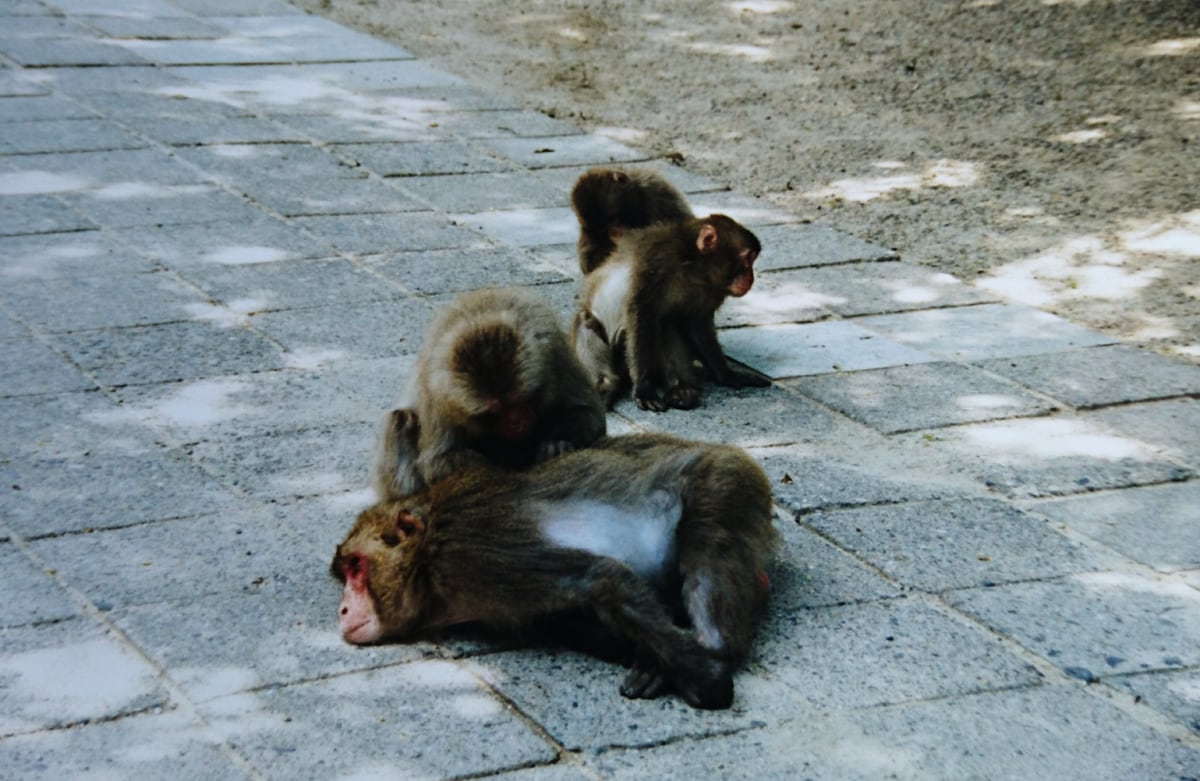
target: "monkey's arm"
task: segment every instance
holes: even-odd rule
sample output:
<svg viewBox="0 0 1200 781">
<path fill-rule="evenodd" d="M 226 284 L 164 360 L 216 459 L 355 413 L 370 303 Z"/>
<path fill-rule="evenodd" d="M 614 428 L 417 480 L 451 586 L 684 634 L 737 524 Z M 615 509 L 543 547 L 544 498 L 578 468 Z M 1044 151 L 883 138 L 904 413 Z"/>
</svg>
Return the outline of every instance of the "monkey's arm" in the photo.
<svg viewBox="0 0 1200 781">
<path fill-rule="evenodd" d="M 669 406 L 662 398 L 664 381 L 661 350 L 660 323 L 662 303 L 658 299 L 658 286 L 654 280 L 643 278 L 635 281 L 628 305 L 626 347 L 635 400 L 640 408 L 658 412 L 665 411 Z"/>
<path fill-rule="evenodd" d="M 418 470 L 418 441 L 420 428 L 416 413 L 410 409 L 396 409 L 387 413 L 381 422 L 375 460 L 372 472 L 372 485 L 378 501 L 389 501 L 413 494 L 425 487 Z"/>
<path fill-rule="evenodd" d="M 713 380 L 719 384 L 734 388 L 747 387 L 765 387 L 771 384 L 769 380 L 751 372 L 743 371 L 730 366 L 719 343 L 714 324 L 711 319 L 692 318 L 685 326 L 685 333 L 688 341 Z"/>
<path fill-rule="evenodd" d="M 555 351 L 551 361 L 556 400 L 543 419 L 539 458 L 552 456 L 570 450 L 589 446 L 606 434 L 606 401 L 601 398 L 597 385 L 564 339 Z"/>
</svg>

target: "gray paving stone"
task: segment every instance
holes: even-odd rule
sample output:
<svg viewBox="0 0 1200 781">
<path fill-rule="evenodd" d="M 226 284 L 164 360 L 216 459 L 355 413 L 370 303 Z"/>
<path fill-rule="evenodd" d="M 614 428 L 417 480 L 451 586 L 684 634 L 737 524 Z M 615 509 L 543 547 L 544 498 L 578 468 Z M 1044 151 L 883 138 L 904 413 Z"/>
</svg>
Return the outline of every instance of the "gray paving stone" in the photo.
<svg viewBox="0 0 1200 781">
<path fill-rule="evenodd" d="M 415 369 L 416 354 L 391 358 L 360 360 L 340 360 L 329 363 L 325 369 L 346 392 L 347 397 L 357 399 L 355 406 L 361 419 L 374 425 L 378 423 L 384 412 L 395 407 L 403 394 Z"/>
<path fill-rule="evenodd" d="M 562 166 L 603 165 L 618 162 L 640 161 L 650 159 L 648 154 L 615 141 L 594 135 L 568 135 L 535 138 L 485 139 L 480 142 L 482 146 L 503 157 L 533 169 Z"/>
<path fill-rule="evenodd" d="M 344 252 L 364 254 L 377 254 L 383 252 L 441 249 L 478 246 L 481 242 L 479 236 L 467 228 L 456 225 L 445 216 L 434 212 L 406 212 L 389 214 L 365 214 L 322 216 L 294 218 L 294 222 L 304 227 L 322 241 Z"/>
<path fill-rule="evenodd" d="M 223 223 L 218 227 L 208 224 L 174 225 L 166 228 L 149 226 L 111 231 L 113 235 L 146 257 L 175 269 L 194 269 L 198 267 L 268 263 L 314 258 L 328 258 L 337 254 L 333 247 L 289 226 L 287 222 L 264 216 L 256 220 Z"/>
<path fill-rule="evenodd" d="M 1150 707 L 1169 715 L 1186 726 L 1194 733 L 1200 734 L 1200 671 L 1191 670 L 1120 676 L 1107 679 L 1107 683 L 1120 691 L 1128 693 Z"/>
<path fill-rule="evenodd" d="M 355 304 L 395 298 L 399 291 L 359 266 L 343 259 L 334 258 L 239 265 L 211 265 L 184 270 L 184 275 L 215 299 L 222 301 L 239 311 L 258 312 L 342 303 Z"/>
<path fill-rule="evenodd" d="M 92 67 L 54 67 L 54 91 L 72 97 L 82 97 L 104 92 L 150 92 L 156 90 L 173 90 L 186 83 L 183 79 L 169 73 L 165 69 L 154 67 L 152 63 L 142 61 L 143 65 Z M 112 49 L 125 56 L 133 57 L 133 55 L 113 45 Z"/>
<path fill-rule="evenodd" d="M 795 223 L 801 219 L 791 212 L 780 209 L 761 199 L 747 194 L 731 191 L 718 191 L 695 194 L 691 198 L 693 209 L 699 215 L 718 213 L 724 214 L 755 230 L 764 226 Z"/>
<path fill-rule="evenodd" d="M 333 178 L 364 178 L 367 173 L 340 160 L 328 151 L 308 144 L 285 143 L 267 144 L 220 144 L 178 149 L 174 154 L 193 164 L 218 181 L 236 186 L 249 185 L 264 179 L 282 179 L 296 187 L 298 182 L 324 182 Z"/>
<path fill-rule="evenodd" d="M 682 741 L 645 751 L 611 751 L 586 758 L 586 763 L 608 779 L 704 778 L 718 768 L 722 778 L 732 781 L 785 781 L 798 778 L 832 778 L 860 781 L 879 779 L 987 778 L 996 781 L 1019 781 L 1032 778 L 1052 778 L 1067 781 L 1120 781 L 1131 778 L 1189 778 L 1194 772 L 1200 753 L 1144 726 L 1131 723 L 1124 712 L 1072 686 L 1039 687 L 836 714 L 803 715 L 791 724 L 698 741 Z"/>
<path fill-rule="evenodd" d="M 73 16 L 85 14 L 104 16 L 126 17 L 131 14 L 148 17 L 182 17 L 188 14 L 176 7 L 179 3 L 172 4 L 169 0 L 129 0 L 125 2 L 118 0 L 56 0 L 54 5 L 61 11 Z"/>
<path fill-rule="evenodd" d="M 1196 534 L 1197 509 L 1200 505 L 1200 481 L 1122 490 L 1035 504 L 1033 510 L 1087 535 L 1131 558 L 1165 572 L 1200 567 L 1200 541 Z"/>
<path fill-rule="evenodd" d="M 651 159 L 636 162 L 625 167 L 652 169 L 665 177 L 684 194 L 718 192 L 728 191 L 729 187 L 699 174 L 694 173 L 667 160 Z M 569 194 L 576 180 L 592 166 L 587 164 L 582 165 L 551 168 L 534 171 L 532 175 L 538 180 L 550 184 L 565 194 Z M 560 132 L 556 135 L 566 135 Z"/>
<path fill-rule="evenodd" d="M 366 258 L 364 265 L 379 275 L 394 281 L 408 290 L 426 294 L 457 292 L 483 287 L 512 285 L 523 286 L 569 281 L 570 277 L 540 261 L 528 252 L 506 247 L 495 247 L 398 253 Z"/>
<path fill-rule="evenodd" d="M 17 63 L 26 67 L 69 66 L 148 65 L 148 61 L 123 47 L 84 37 L 41 37 L 37 38 L 7 37 L 0 35 L 0 52 Z"/>
<path fill-rule="evenodd" d="M 263 435 L 251 434 L 199 442 L 191 448 L 196 460 L 219 477 L 223 483 L 255 496 L 268 499 L 342 492 L 359 489 L 367 484 L 368 470 L 376 436 L 376 424 L 372 422 L 326 425 L 291 431 L 277 431 Z"/>
<path fill-rule="evenodd" d="M 1195 436 L 1200 430 L 1200 400 L 1192 399 L 1177 400 L 1122 406 L 1087 415 L 1085 419 L 1105 426 L 1119 433 L 1146 443 L 1156 448 L 1163 448 L 1169 454 L 1182 460 L 1194 468 L 1200 468 L 1200 437 Z"/>
<path fill-rule="evenodd" d="M 404 50 L 368 36 L 356 36 L 343 28 L 343 33 L 335 36 L 300 35 L 280 36 L 230 36 L 210 39 L 162 40 L 127 39 L 116 42 L 145 60 L 169 66 L 212 65 L 251 65 L 366 60 L 405 59 L 412 57 Z"/>
<path fill-rule="evenodd" d="M 744 328 L 727 329 L 721 332 L 720 338 L 727 355 L 774 379 L 799 376 L 861 370 L 935 361 L 934 357 L 862 327 L 857 322 L 831 321 L 802 324 L 783 324 Z"/>
<path fill-rule="evenodd" d="M 193 17 L 183 16 L 124 16 L 99 15 L 95 16 L 78 16 L 80 20 L 102 31 L 112 38 L 161 40 L 166 39 L 211 39 L 220 37 L 226 33 L 221 27 Z"/>
<path fill-rule="evenodd" d="M 176 453 L 163 451 L 123 452 L 104 447 L 65 458 L 14 460 L 6 465 L 5 507 L 8 524 L 25 537 L 126 526 L 156 520 L 194 516 L 219 510 L 233 510 L 234 497 L 200 469 Z"/>
<path fill-rule="evenodd" d="M 951 589 L 1052 577 L 1099 569 L 1112 562 L 1002 502 L 992 500 L 952 499 L 810 513 L 800 521 L 904 584 L 933 593 Z"/>
<path fill-rule="evenodd" d="M 260 216 L 262 211 L 243 198 L 210 185 L 154 186 L 147 187 L 135 184 L 129 187 L 118 186 L 80 194 L 67 194 L 62 197 L 87 218 L 104 227 L 158 226 L 196 223 L 200 224 L 251 221 Z"/>
<path fill-rule="evenodd" d="M 29 330 L 23 325 L 6 314 L 0 312 L 0 341 L 13 341 L 23 339 L 29 337 Z"/>
<path fill-rule="evenodd" d="M 269 7 L 255 10 L 244 15 L 231 14 L 227 16 L 209 15 L 207 21 L 241 37 L 277 39 L 324 37 L 358 43 L 379 43 L 380 39 L 355 31 L 328 19 L 303 12 L 288 4 L 277 3 L 279 14 L 273 14 Z"/>
<path fill-rule="evenodd" d="M 858 325 L 944 359 L 972 361 L 1061 351 L 1070 348 L 1109 344 L 1114 340 L 1099 333 L 1076 325 L 1048 313 L 1030 308 L 1004 304 L 986 304 L 977 306 L 922 311 L 860 318 L 855 321 Z"/>
<path fill-rule="evenodd" d="M 99 117 L 96 112 L 76 102 L 52 95 L 9 97 L 0 98 L 0 123 L 27 123 L 44 120 L 95 119 Z"/>
<path fill-rule="evenodd" d="M 112 122 L 96 119 L 51 119 L 25 122 L 18 125 L 10 124 L 0 125 L 0 154 L 20 154 L 142 148 L 148 146 L 147 142 L 131 134 Z"/>
<path fill-rule="evenodd" d="M 101 441 L 108 450 L 142 451 L 150 442 L 137 431 L 119 424 L 120 409 L 115 401 L 99 391 L 71 392 L 6 397 L 0 400 L 0 437 L 5 443 L 5 455 L 19 461 L 22 457 L 49 458 L 79 455 L 96 448 Z"/>
<path fill-rule="evenodd" d="M 322 353 L 334 358 L 376 358 L 415 353 L 419 348 L 419 341 L 433 315 L 431 307 L 424 301 L 412 298 L 398 298 L 394 300 L 362 304 L 282 311 L 257 315 L 251 319 L 254 326 L 281 343 L 292 353 Z M 354 317 L 347 317 L 347 310 L 354 312 Z"/>
<path fill-rule="evenodd" d="M 329 554 L 315 551 L 302 531 L 248 508 L 180 520 L 42 539 L 29 543 L 34 552 L 66 582 L 84 594 L 103 611 L 160 603 L 190 603 L 209 595 L 224 595 L 227 601 L 266 588 L 283 589 L 300 582 L 326 582 Z M 96 567 L 96 559 L 106 562 L 103 567 Z"/>
<path fill-rule="evenodd" d="M 886 434 L 998 419 L 1042 415 L 1058 409 L 1053 403 L 1030 393 L 1018 385 L 994 378 L 973 368 L 947 362 L 936 362 L 810 377 L 789 381 L 786 385 Z"/>
<path fill-rule="evenodd" d="M 419 141 L 402 143 L 372 143 L 340 145 L 334 148 L 337 153 L 383 176 L 404 177 L 449 174 L 477 173 L 510 170 L 511 166 L 496 158 L 488 156 L 459 141 L 440 141 L 424 142 Z"/>
<path fill-rule="evenodd" d="M 157 118 L 202 122 L 216 118 L 234 118 L 252 116 L 250 112 L 224 102 L 189 97 L 167 87 L 151 91 L 98 91 L 72 96 L 73 100 L 109 117 L 119 117 L 123 124 L 135 125 L 146 122 L 148 118 Z"/>
<path fill-rule="evenodd" d="M 566 196 L 524 173 L 475 173 L 463 174 L 406 178 L 399 184 L 408 192 L 444 211 L 462 214 L 495 210 L 530 210 L 560 207 Z"/>
<path fill-rule="evenodd" d="M 42 175 L 57 174 L 58 178 L 49 179 L 55 191 L 99 191 L 101 195 L 115 198 L 151 191 L 150 185 L 204 185 L 204 179 L 191 168 L 160 149 L 149 148 L 130 150 L 107 150 L 67 153 L 52 153 L 23 156 L 15 160 L 22 170 Z"/>
<path fill-rule="evenodd" d="M 129 250 L 107 233 L 98 231 L 74 231 L 66 233 L 44 234 L 0 238 L 0 276 L 12 282 L 30 279 L 44 279 L 93 274 L 102 275 L 152 271 L 156 268 L 155 264 Z"/>
<path fill-rule="evenodd" d="M 72 620 L 38 626 L 8 628 L 0 636 L 0 734 L 10 735 L 69 725 L 88 720 L 110 719 L 167 704 L 168 698 L 152 667 L 113 637 L 83 621 Z"/>
<path fill-rule="evenodd" d="M 767 278 L 806 291 L 824 306 L 844 317 L 982 303 L 996 300 L 976 289 L 965 285 L 949 274 L 935 272 L 928 268 L 903 262 L 886 260 L 811 267 L 768 274 Z"/>
<path fill-rule="evenodd" d="M 174 4 L 180 8 L 203 17 L 215 17 L 258 16 L 275 17 L 303 13 L 294 6 L 282 0 L 171 0 Z"/>
<path fill-rule="evenodd" d="M 1078 408 L 1087 408 L 1191 394 L 1200 394 L 1200 367 L 1167 358 L 1149 351 L 1126 345 L 1113 345 L 1087 348 L 1058 353 L 1001 359 L 979 363 L 981 367 L 1009 378 Z"/>
<path fill-rule="evenodd" d="M 461 137 L 478 139 L 487 138 L 535 137 L 582 135 L 583 131 L 574 126 L 536 111 L 525 109 L 521 110 L 459 111 L 445 114 L 438 117 L 437 128 Z"/>
<path fill-rule="evenodd" d="M 428 210 L 427 205 L 398 188 L 391 182 L 373 178 L 337 178 L 324 180 L 318 188 L 297 187 L 295 181 L 276 178 L 267 178 L 238 182 L 238 188 L 252 197 L 257 203 L 286 216 L 305 216 L 399 212 Z"/>
<path fill-rule="evenodd" d="M 86 30 L 77 22 L 63 17 L 50 15 L 50 10 L 39 2 L 30 2 L 22 8 L 17 2 L 9 2 L 0 13 L 6 17 L 3 31 L 4 37 L 27 37 L 36 38 L 45 37 L 58 38 L 88 34 Z"/>
<path fill-rule="evenodd" d="M 849 554 L 791 520 L 777 522 L 784 544 L 768 572 L 771 586 L 770 597 L 759 633 L 759 637 L 786 637 L 794 631 L 797 612 L 806 609 L 891 599 L 903 595 L 904 590 L 900 585 L 881 576 Z"/>
<path fill-rule="evenodd" d="M 771 481 L 776 502 L 798 514 L 817 509 L 882 504 L 943 497 L 949 490 L 939 485 L 928 474 L 917 478 L 904 474 L 891 463 L 875 464 L 847 461 L 822 453 L 815 453 L 810 446 L 787 447 L 758 449 L 752 452 L 763 467 Z"/>
<path fill-rule="evenodd" d="M 64 591 L 55 584 L 49 574 L 41 570 L 10 542 L 0 543 L 0 585 L 7 597 L 0 604 L 0 627 L 6 628 L 36 623 L 54 622 L 77 616 L 80 611 Z"/>
<path fill-rule="evenodd" d="M 281 368 L 286 364 L 279 348 L 257 333 L 241 327 L 221 327 L 202 322 L 184 322 L 145 327 L 134 327 L 56 335 L 54 340 L 75 362 L 108 386 L 198 379 L 250 371 Z"/>
<path fill-rule="evenodd" d="M 42 96 L 50 94 L 50 89 L 33 78 L 23 70 L 17 71 L 13 69 L 0 70 L 0 96 L 5 97 L 28 96 Z"/>
<path fill-rule="evenodd" d="M 745 447 L 759 447 L 784 444 L 847 440 L 857 434 L 853 424 L 810 401 L 793 395 L 778 387 L 735 389 L 704 385 L 703 396 L 699 409 L 686 411 L 672 410 L 661 413 L 640 410 L 628 396 L 619 401 L 616 410 L 622 415 L 644 428 L 663 431 L 688 438 L 729 443 Z"/>
<path fill-rule="evenodd" d="M 1140 437 L 1120 435 L 1090 419 L 1059 416 L 1051 418 L 1018 420 L 976 424 L 925 435 L 930 448 L 947 460 L 949 468 L 971 474 L 990 488 L 1014 497 L 1048 497 L 1188 479 L 1194 472 L 1161 456 Z"/>
<path fill-rule="evenodd" d="M 1153 576 L 1113 571 L 1081 574 L 1053 581 L 1012 584 L 989 589 L 973 589 L 954 593 L 949 597 L 950 603 L 1059 667 L 1070 676 L 1084 681 L 1125 673 L 1191 667 L 1200 662 L 1200 602 L 1196 591 L 1181 583 Z"/>
<path fill-rule="evenodd" d="M 417 102 L 396 98 L 388 101 L 360 96 L 355 101 L 346 95 L 345 105 L 330 113 L 312 113 L 314 107 L 302 105 L 277 107 L 269 113 L 275 120 L 310 137 L 332 144 L 435 141 L 445 140 L 447 133 L 439 127 L 443 117 L 453 116 L 444 112 L 429 112 L 411 108 L 408 104 Z"/>
<path fill-rule="evenodd" d="M 243 781 L 249 778 L 220 747 L 210 731 L 181 711 L 131 716 L 114 721 L 75 725 L 68 729 L 41 732 L 0 740 L 0 762 L 9 781 L 41 781 L 47 778 L 107 778 L 147 781 L 169 777 L 175 781 Z"/>
<path fill-rule="evenodd" d="M 754 267 L 760 272 L 860 261 L 873 261 L 896 258 L 895 251 L 848 236 L 828 226 L 817 224 L 782 224 L 769 226 L 755 226 L 754 231 L 764 248 Z"/>
<path fill-rule="evenodd" d="M 276 144 L 285 142 L 300 143 L 309 140 L 306 135 L 276 122 L 254 117 L 168 117 L 148 115 L 132 118 L 128 123 L 141 134 L 166 144 L 180 146 L 251 144 Z"/>
<path fill-rule="evenodd" d="M 776 275 L 760 275 L 756 277 L 753 288 L 744 296 L 737 298 L 727 298 L 717 311 L 715 321 L 719 329 L 737 326 L 814 322 L 832 318 L 833 312 L 825 307 L 823 297 L 814 294 L 802 285 L 795 284 Z"/>
<path fill-rule="evenodd" d="M 188 308 L 202 303 L 204 299 L 200 293 L 169 272 L 156 273 L 72 276 L 55 279 L 11 282 L 0 292 L 0 300 L 25 322 L 47 333 L 177 321 L 188 317 Z"/>
<path fill-rule="evenodd" d="M 98 225 L 55 196 L 45 195 L 17 195 L 5 194 L 3 203 L 0 207 L 0 236 L 37 234 L 96 229 Z"/>
<path fill-rule="evenodd" d="M 553 760 L 557 752 L 469 674 L 449 661 L 424 661 L 358 674 L 222 698 L 203 705 L 204 716 L 268 779 L 294 779 L 325 765 L 350 777 L 441 778 L 485 774 Z M 406 739 L 396 740 L 398 729 Z"/>
<path fill-rule="evenodd" d="M 455 213 L 450 216 L 456 223 L 481 231 L 489 236 L 517 246 L 528 247 L 574 242 L 578 236 L 578 224 L 569 208 L 565 207 L 519 209 L 471 213 Z"/>
<path fill-rule="evenodd" d="M 330 91 L 344 95 L 346 91 L 373 91 L 425 87 L 454 86 L 462 83 L 459 78 L 415 60 L 395 60 L 337 64 L 317 64 L 177 67 L 166 68 L 169 75 L 194 82 L 210 92 L 236 93 L 243 100 L 249 99 L 262 104 L 281 106 L 292 105 L 301 97 L 309 101 L 317 94 Z"/>
<path fill-rule="evenodd" d="M 788 616 L 777 616 L 778 630 L 761 636 L 751 656 L 773 681 L 792 687 L 803 700 L 821 709 L 853 709 L 916 700 L 955 696 L 1038 683 L 1039 675 L 986 633 L 917 600 L 907 599 L 795 611 Z"/>
<path fill-rule="evenodd" d="M 26 394 L 95 389 L 95 383 L 57 353 L 30 339 L 20 339 L 14 341 L 0 342 L 0 396 L 17 396 Z"/>
<path fill-rule="evenodd" d="M 560 764 L 526 768 L 488 777 L 497 781 L 586 781 L 592 777 L 577 766 L 564 763 Z"/>
</svg>

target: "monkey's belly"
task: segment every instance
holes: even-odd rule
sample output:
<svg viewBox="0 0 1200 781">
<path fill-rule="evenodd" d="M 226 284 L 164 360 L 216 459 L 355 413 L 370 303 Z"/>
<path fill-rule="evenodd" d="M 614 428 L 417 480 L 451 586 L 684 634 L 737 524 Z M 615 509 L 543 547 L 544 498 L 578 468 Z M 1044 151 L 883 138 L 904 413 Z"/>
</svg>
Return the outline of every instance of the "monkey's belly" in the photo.
<svg viewBox="0 0 1200 781">
<path fill-rule="evenodd" d="M 539 527 L 547 540 L 558 547 L 581 550 L 622 561 L 642 577 L 654 579 L 662 576 L 666 568 L 675 559 L 675 532 L 682 513 L 682 504 L 679 496 L 663 491 L 655 491 L 639 504 L 620 505 L 584 499 L 543 503 L 537 510 Z"/>
<path fill-rule="evenodd" d="M 629 264 L 610 260 L 610 264 L 593 273 L 603 274 L 603 278 L 597 286 L 589 303 L 591 313 L 604 327 L 609 336 L 610 341 L 615 341 L 616 334 L 623 329 L 623 324 L 626 301 L 630 291 L 632 270 Z"/>
</svg>

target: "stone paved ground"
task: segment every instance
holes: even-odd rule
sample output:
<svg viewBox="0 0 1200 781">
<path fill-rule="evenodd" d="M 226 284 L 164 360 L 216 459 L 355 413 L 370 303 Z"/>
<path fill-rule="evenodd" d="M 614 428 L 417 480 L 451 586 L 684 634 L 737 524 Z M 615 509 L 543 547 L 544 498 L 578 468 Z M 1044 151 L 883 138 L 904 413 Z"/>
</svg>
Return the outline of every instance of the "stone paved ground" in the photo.
<svg viewBox="0 0 1200 781">
<path fill-rule="evenodd" d="M 1190 779 L 1200 776 L 1200 369 L 1132 348 L 1036 310 L 1011 305 L 869 245 L 522 108 L 518 97 L 485 93 L 388 45 L 271 0 L 5 0 L 0 1 L 0 486 L 0 776 L 6 779 L 497 778 L 539 781 L 610 778 Z M 474 639 L 353 649 L 334 630 L 338 589 L 325 572 L 330 552 L 361 504 L 375 421 L 395 398 L 433 311 L 458 291 L 494 284 L 530 285 L 568 315 L 576 276 L 567 192 L 581 169 L 608 161 L 641 161 L 667 171 L 701 210 L 723 209 L 754 227 L 766 246 L 755 292 L 721 313 L 728 352 L 778 381 L 770 389 L 710 390 L 700 411 L 654 415 L 622 402 L 609 428 L 663 430 L 750 447 L 773 479 L 785 548 L 774 574 L 774 600 L 731 712 L 695 713 L 673 699 L 630 703 L 617 695 L 618 669 L 560 649 L 501 647 Z"/>
</svg>

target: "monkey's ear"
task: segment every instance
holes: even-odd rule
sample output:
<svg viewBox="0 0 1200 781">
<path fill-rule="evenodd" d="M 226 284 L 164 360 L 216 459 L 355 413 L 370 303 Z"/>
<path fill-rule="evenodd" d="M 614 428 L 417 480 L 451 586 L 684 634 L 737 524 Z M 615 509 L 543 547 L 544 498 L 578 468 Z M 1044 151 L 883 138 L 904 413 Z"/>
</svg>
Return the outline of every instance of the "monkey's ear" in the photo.
<svg viewBox="0 0 1200 781">
<path fill-rule="evenodd" d="M 402 509 L 397 511 L 393 519 L 394 528 L 405 538 L 410 538 L 416 535 L 423 533 L 425 529 L 425 523 L 420 517 L 406 510 Z"/>
<path fill-rule="evenodd" d="M 613 181 L 618 184 L 626 184 L 629 180 L 628 175 L 624 171 L 614 170 L 610 174 Z"/>
<path fill-rule="evenodd" d="M 698 234 L 696 245 L 699 251 L 706 254 L 715 250 L 718 244 L 718 234 L 716 228 L 708 223 L 703 223 Z"/>
</svg>

